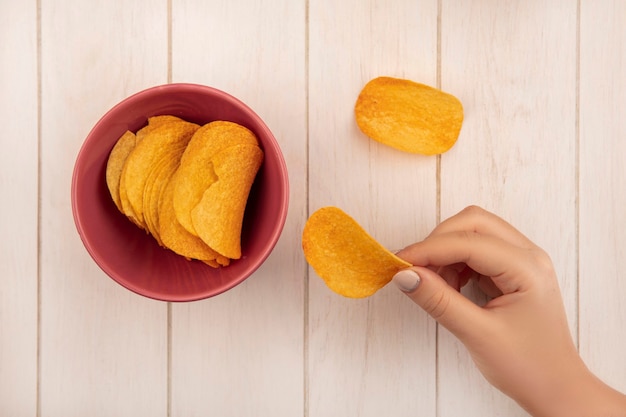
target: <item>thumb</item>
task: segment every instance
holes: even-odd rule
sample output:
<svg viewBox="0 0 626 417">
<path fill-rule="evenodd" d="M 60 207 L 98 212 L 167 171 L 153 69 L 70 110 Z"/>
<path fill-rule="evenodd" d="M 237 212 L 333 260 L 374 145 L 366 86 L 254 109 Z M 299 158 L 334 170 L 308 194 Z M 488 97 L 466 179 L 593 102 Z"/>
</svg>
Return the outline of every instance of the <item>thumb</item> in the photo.
<svg viewBox="0 0 626 417">
<path fill-rule="evenodd" d="M 393 277 L 393 282 L 410 298 L 436 320 L 462 341 L 468 340 L 474 334 L 481 331 L 485 323 L 486 316 L 483 310 L 449 285 L 440 275 L 427 268 L 414 266 L 400 271 Z"/>
</svg>

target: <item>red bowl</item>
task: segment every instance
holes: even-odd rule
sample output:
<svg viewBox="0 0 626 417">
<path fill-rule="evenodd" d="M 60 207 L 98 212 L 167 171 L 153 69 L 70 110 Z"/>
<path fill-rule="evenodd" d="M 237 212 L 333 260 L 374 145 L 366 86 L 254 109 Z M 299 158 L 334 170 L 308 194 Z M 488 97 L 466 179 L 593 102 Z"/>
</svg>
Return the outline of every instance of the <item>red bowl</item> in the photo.
<svg viewBox="0 0 626 417">
<path fill-rule="evenodd" d="M 281 234 L 287 215 L 289 190 L 287 169 L 278 143 L 269 129 L 256 113 L 241 101 L 224 92 L 210 87 L 192 84 L 169 84 L 146 89 L 120 102 L 102 117 L 88 135 L 77 157 L 73 174 L 71 195 L 74 220 L 80 237 L 89 254 L 104 272 L 121 285 L 134 292 L 153 299 L 178 302 L 199 300 L 217 295 L 241 283 L 258 269 L 271 253 Z M 264 160 L 252 187 L 246 209 L 242 231 L 242 257 L 226 267 L 215 269 L 198 261 L 190 261 L 158 245 L 154 238 L 131 223 L 114 205 L 105 182 L 105 169 L 109 154 L 117 139 L 127 130 L 136 131 L 147 124 L 148 117 L 165 114 L 173 115 L 201 125 L 216 120 L 226 120 L 241 124 L 255 133 L 264 152 Z"/>
</svg>

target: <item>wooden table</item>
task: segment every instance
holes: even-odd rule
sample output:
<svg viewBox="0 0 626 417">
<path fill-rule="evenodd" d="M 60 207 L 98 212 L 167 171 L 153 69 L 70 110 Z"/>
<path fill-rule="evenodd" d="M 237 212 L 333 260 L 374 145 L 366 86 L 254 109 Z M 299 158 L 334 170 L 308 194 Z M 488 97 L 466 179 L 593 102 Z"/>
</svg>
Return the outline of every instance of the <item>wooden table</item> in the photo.
<svg viewBox="0 0 626 417">
<path fill-rule="evenodd" d="M 626 249 L 626 5 L 622 0 L 487 1 L 403 0 L 108 0 L 0 1 L 0 141 L 0 216 L 0 414 L 4 416 L 264 416 L 307 417 L 356 416 L 525 416 L 523 411 L 484 381 L 461 344 L 391 285 L 367 300 L 349 300 L 332 293 L 304 262 L 299 239 L 308 214 L 325 205 L 341 206 L 387 247 L 397 249 L 423 238 L 441 220 L 474 203 L 505 217 L 551 254 L 561 284 L 572 332 L 582 356 L 597 374 L 618 389 L 626 391 L 626 279 L 622 275 Z M 142 89 L 167 82 L 193 82 L 217 87 L 242 99 L 264 118 L 282 147 L 290 173 L 290 210 L 282 238 L 267 263 L 241 286 L 215 298 L 187 304 L 170 304 L 143 298 L 114 283 L 91 261 L 75 230 L 70 205 L 70 184 L 75 157 L 89 130 L 106 111 L 123 98 Z M 440 158 L 408 155 L 371 141 L 358 131 L 352 114 L 355 100 L 364 83 L 379 75 L 407 78 L 441 88 L 457 96 L 464 104 L 466 118 L 457 144 Z"/>
</svg>

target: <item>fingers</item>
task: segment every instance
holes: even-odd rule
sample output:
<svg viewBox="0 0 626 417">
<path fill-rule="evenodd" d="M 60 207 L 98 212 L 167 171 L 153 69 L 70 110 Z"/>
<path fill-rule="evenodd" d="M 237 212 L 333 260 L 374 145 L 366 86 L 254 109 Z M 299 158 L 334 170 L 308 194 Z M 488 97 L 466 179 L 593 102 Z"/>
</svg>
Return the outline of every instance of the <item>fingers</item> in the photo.
<svg viewBox="0 0 626 417">
<path fill-rule="evenodd" d="M 477 279 L 477 284 L 481 291 L 491 298 L 496 298 L 504 294 L 502 292 L 491 279 L 487 277 L 482 276 Z"/>
<path fill-rule="evenodd" d="M 432 231 L 430 236 L 447 233 L 455 231 L 461 231 L 474 232 L 479 234 L 493 236 L 518 247 L 534 248 L 536 245 L 509 223 L 492 213 L 476 206 L 469 206 L 456 215 L 449 218 L 441 223 Z"/>
<path fill-rule="evenodd" d="M 459 291 L 471 280 L 477 280 L 481 276 L 463 263 L 454 264 L 446 266 L 442 266 L 435 269 L 430 268 L 436 271 L 447 283 L 458 291 Z"/>
<path fill-rule="evenodd" d="M 474 271 L 465 264 L 455 264 L 449 266 L 439 267 L 436 272 L 446 281 L 446 283 L 456 290 L 459 291 L 471 280 L 475 282 L 480 290 L 490 298 L 495 298 L 501 296 L 503 294 L 494 283 L 491 278 L 479 274 Z"/>
<path fill-rule="evenodd" d="M 465 297 L 453 288 L 440 276 L 430 269 L 421 267 L 414 267 L 401 271 L 393 278 L 394 283 L 409 297 L 442 325 L 452 332 L 462 341 L 468 340 L 476 330 L 485 328 L 488 324 L 486 312 Z"/>
<path fill-rule="evenodd" d="M 468 265 L 478 275 L 489 277 L 492 284 L 486 281 L 480 284 L 488 289 L 490 294 L 515 292 L 525 287 L 533 275 L 530 269 L 537 264 L 537 254 L 543 252 L 534 243 L 503 219 L 479 207 L 471 206 L 443 222 L 423 241 L 412 245 L 398 252 L 398 256 L 415 265 L 432 267 L 450 267 L 456 264 Z M 454 267 L 451 271 L 441 270 L 445 279 L 455 288 L 460 288 L 467 282 L 466 278 L 454 276 Z"/>
<path fill-rule="evenodd" d="M 448 284 L 458 291 L 467 284 L 468 280 L 470 279 L 470 275 L 465 272 L 471 269 L 462 263 L 452 265 L 439 267 L 435 270 Z"/>
<path fill-rule="evenodd" d="M 412 245 L 398 252 L 397 256 L 416 266 L 446 266 L 460 263 L 464 263 L 479 274 L 492 278 L 501 292 L 508 293 L 523 289 L 529 285 L 528 278 L 534 274 L 529 270 L 535 262 L 533 250 L 518 247 L 491 235 L 483 235 L 476 232 L 458 231 L 432 235 L 425 240 Z"/>
</svg>

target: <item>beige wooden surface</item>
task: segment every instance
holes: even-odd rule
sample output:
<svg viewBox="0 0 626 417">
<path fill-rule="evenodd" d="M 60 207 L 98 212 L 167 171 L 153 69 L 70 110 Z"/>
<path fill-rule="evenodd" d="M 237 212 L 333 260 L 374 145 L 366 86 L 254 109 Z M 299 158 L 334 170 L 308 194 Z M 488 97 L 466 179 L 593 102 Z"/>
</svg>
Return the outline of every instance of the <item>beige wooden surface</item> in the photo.
<svg viewBox="0 0 626 417">
<path fill-rule="evenodd" d="M 470 204 L 482 205 L 508 219 L 551 254 L 562 287 L 571 329 L 583 357 L 599 377 L 626 392 L 626 287 L 621 268 L 626 252 L 626 4 L 621 0 L 488 1 L 415 0 L 153 0 L 90 2 L 79 0 L 0 0 L 0 237 L 0 416 L 306 416 L 526 416 L 524 412 L 483 380 L 461 345 L 392 286 L 365 300 L 347 300 L 332 293 L 306 265 L 300 247 L 300 233 L 308 215 L 321 206 L 336 205 L 347 211 L 384 245 L 396 250 L 424 237 L 440 221 Z M 195 82 L 223 89 L 245 101 L 267 122 L 283 149 L 290 176 L 290 209 L 283 235 L 268 262 L 242 285 L 213 299 L 186 304 L 168 304 L 142 298 L 120 287 L 99 270 L 82 246 L 71 217 L 70 186 L 74 160 L 86 135 L 99 118 L 119 100 L 144 88 L 169 82 Z M 353 104 L 364 83 L 379 75 L 402 77 L 439 87 L 457 96 L 465 106 L 465 122 L 457 145 L 441 157 L 407 155 L 364 138 L 354 123 Z M 463 291 L 479 300 L 474 289 Z"/>
</svg>

